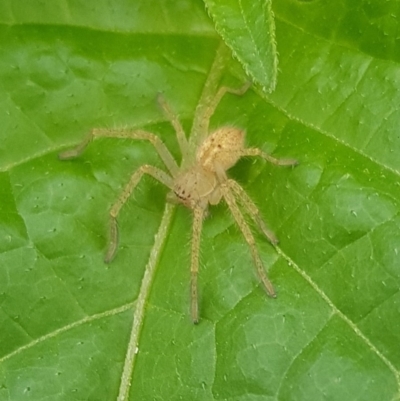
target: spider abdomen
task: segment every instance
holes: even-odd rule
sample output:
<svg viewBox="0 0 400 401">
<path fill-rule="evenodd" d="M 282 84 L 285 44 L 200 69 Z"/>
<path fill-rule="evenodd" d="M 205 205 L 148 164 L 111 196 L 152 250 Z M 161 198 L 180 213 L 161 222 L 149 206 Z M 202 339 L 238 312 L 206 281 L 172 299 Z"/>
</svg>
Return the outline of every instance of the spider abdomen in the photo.
<svg viewBox="0 0 400 401">
<path fill-rule="evenodd" d="M 206 170 L 213 172 L 215 172 L 217 166 L 225 171 L 234 166 L 240 157 L 244 146 L 245 132 L 246 131 L 233 127 L 228 126 L 220 128 L 215 131 L 208 137 L 204 140 L 197 153 L 197 162 Z"/>
</svg>

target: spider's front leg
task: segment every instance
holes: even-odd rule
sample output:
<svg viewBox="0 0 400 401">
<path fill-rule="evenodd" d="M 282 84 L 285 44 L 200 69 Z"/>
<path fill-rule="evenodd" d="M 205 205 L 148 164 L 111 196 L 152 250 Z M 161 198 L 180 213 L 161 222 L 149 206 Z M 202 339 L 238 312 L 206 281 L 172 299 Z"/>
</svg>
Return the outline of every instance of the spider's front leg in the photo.
<svg viewBox="0 0 400 401">
<path fill-rule="evenodd" d="M 173 181 L 171 177 L 159 168 L 149 165 L 143 165 L 134 172 L 129 181 L 113 206 L 110 211 L 110 233 L 109 246 L 104 259 L 106 263 L 111 262 L 115 255 L 118 244 L 118 236 L 117 217 L 122 207 L 126 202 L 144 174 L 147 174 L 153 177 L 172 190 L 173 186 Z"/>
<path fill-rule="evenodd" d="M 268 239 L 273 245 L 277 245 L 279 241 L 273 232 L 269 229 L 264 221 L 261 216 L 259 211 L 257 207 L 252 200 L 245 191 L 236 181 L 232 179 L 227 179 L 226 184 L 232 191 L 239 201 L 239 202 L 248 214 L 257 225 L 262 232 Z"/>
<path fill-rule="evenodd" d="M 109 129 L 101 128 L 99 129 L 93 129 L 80 144 L 71 149 L 62 152 L 58 155 L 60 160 L 68 160 L 78 157 L 96 137 L 105 137 L 126 139 L 145 140 L 149 141 L 154 147 L 168 169 L 171 175 L 170 176 L 158 168 L 150 165 L 143 165 L 137 169 L 111 209 L 110 212 L 110 235 L 109 246 L 105 256 L 105 262 L 109 264 L 115 255 L 118 243 L 118 229 L 116 219 L 122 207 L 125 203 L 140 180 L 143 174 L 147 174 L 152 176 L 170 189 L 173 189 L 173 179 L 170 177 L 175 177 L 179 168 L 171 154 L 162 141 L 153 133 L 142 130 L 120 129 Z"/>
<path fill-rule="evenodd" d="M 230 188 L 228 182 L 224 182 L 226 183 L 221 184 L 221 188 L 223 196 L 231 212 L 243 235 L 250 248 L 252 256 L 260 278 L 269 296 L 275 299 L 276 295 L 275 290 L 264 269 L 262 261 L 256 247 L 256 243 L 254 237 L 239 208 L 235 199 L 235 197 Z"/>
<path fill-rule="evenodd" d="M 199 322 L 198 301 L 198 285 L 197 281 L 199 264 L 199 252 L 201 233 L 205 210 L 201 206 L 196 206 L 193 210 L 193 223 L 192 232 L 191 255 L 191 315 L 193 323 L 196 324 Z"/>
</svg>

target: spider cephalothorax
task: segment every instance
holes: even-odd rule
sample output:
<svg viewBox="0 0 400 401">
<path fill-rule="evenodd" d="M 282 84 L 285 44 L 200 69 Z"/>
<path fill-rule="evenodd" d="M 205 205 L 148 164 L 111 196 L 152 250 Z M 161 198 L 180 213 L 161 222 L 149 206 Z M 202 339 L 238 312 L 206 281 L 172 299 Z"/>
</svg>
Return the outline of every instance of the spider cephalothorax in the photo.
<svg viewBox="0 0 400 401">
<path fill-rule="evenodd" d="M 225 171 L 234 165 L 241 156 L 241 152 L 243 149 L 245 132 L 237 128 L 229 127 L 223 127 L 212 133 L 200 146 L 196 155 L 196 163 L 177 177 L 174 182 L 173 193 L 177 196 L 177 201 L 192 209 L 198 206 L 206 209 L 209 204 L 214 205 L 220 202 L 222 195 L 220 186 L 226 179 Z"/>
<path fill-rule="evenodd" d="M 235 180 L 229 178 L 226 173 L 243 156 L 259 156 L 274 164 L 289 166 L 295 165 L 296 161 L 292 159 L 275 159 L 257 148 L 248 148 L 244 147 L 245 137 L 245 130 L 225 125 L 204 138 L 193 131 L 189 142 L 178 119 L 160 95 L 158 101 L 176 131 L 178 143 L 183 156 L 180 167 L 162 141 L 155 134 L 143 130 L 93 129 L 86 139 L 76 147 L 61 153 L 59 157 L 63 160 L 78 157 L 94 137 L 111 137 L 147 140 L 152 143 L 168 170 L 169 174 L 158 168 L 147 164 L 139 167 L 132 175 L 130 180 L 110 211 L 110 243 L 105 258 L 105 262 L 110 262 L 116 253 L 118 240 L 116 219 L 121 209 L 140 180 L 143 174 L 149 174 L 165 185 L 171 190 L 167 197 L 170 202 L 182 204 L 193 211 L 191 267 L 191 312 L 193 323 L 199 323 L 198 305 L 197 277 L 198 273 L 200 238 L 203 220 L 209 205 L 215 205 L 224 199 L 249 245 L 259 276 L 269 295 L 275 297 L 275 291 L 267 276 L 257 249 L 253 235 L 242 213 L 241 209 L 249 216 L 273 244 L 277 244 L 277 239 L 264 223 L 257 208 L 245 191 Z M 227 92 L 242 95 L 250 86 L 247 84 L 238 90 L 221 87 L 209 106 L 197 120 L 201 121 L 203 129 L 207 131 L 210 119 L 223 95 Z M 194 142 L 200 137 L 199 143 Z"/>
</svg>

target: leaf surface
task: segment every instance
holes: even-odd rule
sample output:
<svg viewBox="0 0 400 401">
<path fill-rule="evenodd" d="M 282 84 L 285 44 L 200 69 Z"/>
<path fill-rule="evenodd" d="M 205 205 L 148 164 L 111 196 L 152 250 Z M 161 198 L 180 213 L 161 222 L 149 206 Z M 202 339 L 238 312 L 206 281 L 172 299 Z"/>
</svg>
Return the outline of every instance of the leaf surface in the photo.
<svg viewBox="0 0 400 401">
<path fill-rule="evenodd" d="M 215 22 L 215 28 L 232 50 L 234 55 L 241 63 L 252 80 L 262 86 L 265 91 L 270 91 L 275 89 L 277 77 L 277 72 L 278 58 L 276 50 L 274 17 L 270 0 L 265 1 L 259 0 L 254 1 L 232 0 L 224 0 L 220 1 L 212 0 L 204 0 L 208 11 Z"/>
<path fill-rule="evenodd" d="M 212 128 L 229 124 L 246 128 L 248 146 L 258 146 L 277 157 L 294 157 L 300 161 L 296 169 L 273 166 L 261 160 L 242 159 L 229 173 L 242 184 L 281 241 L 276 250 L 253 227 L 258 249 L 279 295 L 275 301 L 267 298 L 259 283 L 248 248 L 223 203 L 213 208 L 204 224 L 199 281 L 201 322 L 193 327 L 189 316 L 190 246 L 191 214 L 181 207 L 165 213 L 166 188 L 145 177 L 119 216 L 120 248 L 112 265 L 102 262 L 108 239 L 108 211 L 135 169 L 145 163 L 163 167 L 150 143 L 99 138 L 76 160 L 58 161 L 57 153 L 80 142 L 92 127 L 143 127 L 158 134 L 176 158 L 180 157 L 174 131 L 155 103 L 156 94 L 163 93 L 188 132 L 220 42 L 201 1 L 46 2 L 2 1 L 0 12 L 0 400 L 116 400 L 124 385 L 130 400 L 374 400 L 398 400 L 400 384 L 399 213 L 399 46 L 396 40 L 398 7 L 396 1 L 334 2 L 281 0 L 273 3 L 280 70 L 276 91 L 268 95 L 256 86 L 242 96 L 226 95 L 211 121 Z M 155 277 L 146 283 L 149 296 L 140 315 L 144 325 L 139 329 L 137 348 L 132 348 L 133 316 L 139 309 L 146 267 L 153 262 Z M 246 79 L 238 63 L 230 59 L 221 83 L 237 88 Z M 134 371 L 125 377 L 128 355 L 134 355 Z M 153 250 L 157 237 L 161 241 L 156 257 Z"/>
</svg>

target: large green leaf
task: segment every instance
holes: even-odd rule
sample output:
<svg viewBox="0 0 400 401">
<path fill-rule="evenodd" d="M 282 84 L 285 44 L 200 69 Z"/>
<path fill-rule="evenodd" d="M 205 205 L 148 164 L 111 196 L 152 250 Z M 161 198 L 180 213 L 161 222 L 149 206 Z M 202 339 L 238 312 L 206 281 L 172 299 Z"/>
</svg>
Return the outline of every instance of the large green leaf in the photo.
<svg viewBox="0 0 400 401">
<path fill-rule="evenodd" d="M 176 157 L 180 157 L 174 132 L 154 101 L 160 91 L 179 114 L 188 132 L 220 43 L 201 1 L 124 1 L 50 2 L 13 0 L 0 3 L 0 217 L 0 400 L 113 400 L 127 392 L 129 400 L 392 400 L 400 398 L 400 309 L 399 228 L 400 114 L 398 108 L 400 93 L 398 2 L 394 1 L 337 2 L 280 0 L 273 3 L 280 70 L 276 92 L 268 96 L 254 87 L 243 96 L 226 95 L 212 120 L 213 127 L 231 123 L 247 128 L 247 142 L 279 157 L 296 157 L 300 163 L 295 169 L 272 166 L 260 160 L 241 160 L 230 174 L 242 183 L 281 242 L 275 250 L 256 232 L 257 245 L 279 296 L 274 300 L 267 298 L 258 281 L 247 245 L 223 204 L 213 207 L 203 229 L 200 281 L 201 322 L 197 327 L 190 322 L 189 305 L 190 212 L 182 207 L 165 209 L 166 188 L 145 177 L 119 216 L 120 249 L 112 265 L 103 264 L 108 232 L 108 211 L 135 168 L 145 163 L 163 166 L 149 143 L 107 139 L 96 140 L 78 160 L 58 161 L 57 153 L 81 141 L 91 127 L 144 127 L 159 134 Z M 228 68 L 221 82 L 237 87 L 246 79 L 237 63 L 227 58 Z"/>
</svg>

